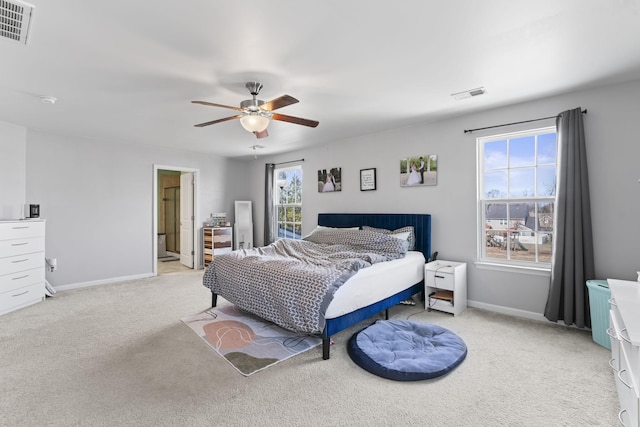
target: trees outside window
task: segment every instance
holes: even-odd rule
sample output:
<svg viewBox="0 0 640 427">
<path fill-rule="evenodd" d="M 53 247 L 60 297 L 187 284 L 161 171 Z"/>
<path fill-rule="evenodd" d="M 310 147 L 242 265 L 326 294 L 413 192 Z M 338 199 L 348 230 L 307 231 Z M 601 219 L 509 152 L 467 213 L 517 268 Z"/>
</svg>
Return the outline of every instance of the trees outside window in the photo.
<svg viewBox="0 0 640 427">
<path fill-rule="evenodd" d="M 302 235 L 302 169 L 300 165 L 294 167 L 279 169 L 275 169 L 276 201 L 277 229 L 277 238 L 286 238 L 301 239 Z"/>
</svg>

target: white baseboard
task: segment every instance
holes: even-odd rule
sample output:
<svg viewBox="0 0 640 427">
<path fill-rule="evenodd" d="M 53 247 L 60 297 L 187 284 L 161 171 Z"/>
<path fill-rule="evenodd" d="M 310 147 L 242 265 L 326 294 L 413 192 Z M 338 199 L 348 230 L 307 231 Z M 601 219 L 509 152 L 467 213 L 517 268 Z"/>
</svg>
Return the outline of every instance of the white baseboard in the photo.
<svg viewBox="0 0 640 427">
<path fill-rule="evenodd" d="M 94 286 L 117 283 L 127 281 L 146 278 L 151 277 L 155 277 L 154 273 L 146 273 L 144 274 L 112 278 L 100 280 L 63 285 L 58 285 L 55 287 L 56 291 L 62 291 L 74 289 L 84 288 Z"/>
<path fill-rule="evenodd" d="M 543 314 L 501 306 L 484 303 L 481 302 L 468 300 L 467 303 L 468 306 L 498 313 L 533 320 L 539 321 L 550 322 L 544 316 Z"/>
</svg>

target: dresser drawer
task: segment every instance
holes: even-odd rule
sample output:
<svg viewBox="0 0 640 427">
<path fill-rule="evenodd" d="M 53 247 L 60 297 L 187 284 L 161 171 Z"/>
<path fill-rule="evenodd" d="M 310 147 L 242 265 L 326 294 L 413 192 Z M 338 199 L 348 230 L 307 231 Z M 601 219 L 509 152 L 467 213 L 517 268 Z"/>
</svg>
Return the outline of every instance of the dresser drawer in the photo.
<svg viewBox="0 0 640 427">
<path fill-rule="evenodd" d="M 632 379 L 629 372 L 629 361 L 624 354 L 621 354 L 620 369 L 614 376 L 616 387 L 618 394 L 621 411 L 619 417 L 624 426 L 638 426 L 639 404 L 639 398 L 637 388 L 634 387 Z"/>
<path fill-rule="evenodd" d="M 224 254 L 230 253 L 232 252 L 232 248 L 229 246 L 230 247 L 218 248 L 217 245 L 214 251 L 214 255 L 217 256 Z"/>
<path fill-rule="evenodd" d="M 43 252 L 37 252 L 37 253 L 14 256 L 10 257 L 0 258 L 0 275 L 3 275 L 36 268 L 44 266 L 45 262 Z"/>
<path fill-rule="evenodd" d="M 431 271 L 427 270 L 425 273 L 426 286 L 432 287 L 436 287 L 440 289 L 447 290 L 454 290 L 455 283 L 455 279 L 453 274 L 449 273 L 445 273 L 440 271 Z"/>
<path fill-rule="evenodd" d="M 607 330 L 607 334 L 609 335 L 610 339 L 611 348 L 612 356 L 609 363 L 610 367 L 615 371 L 614 374 L 620 370 L 620 355 L 621 357 L 620 339 L 618 335 L 618 331 L 620 331 L 620 327 L 618 325 L 618 321 L 615 315 L 613 310 L 609 310 L 610 320 L 610 326 Z"/>
<path fill-rule="evenodd" d="M 12 291 L 0 293 L 0 315 L 41 301 L 45 298 L 44 289 L 44 283 L 39 283 Z"/>
<path fill-rule="evenodd" d="M 42 221 L 35 222 L 27 221 L 20 222 L 0 223 L 0 239 L 4 240 L 28 238 L 33 237 L 45 237 L 45 223 Z"/>
<path fill-rule="evenodd" d="M 216 250 L 220 249 L 227 248 L 231 249 L 232 243 L 230 239 L 218 241 L 216 236 L 216 238 L 214 238 L 213 246 Z"/>
<path fill-rule="evenodd" d="M 213 231 L 214 236 L 227 236 L 231 237 L 232 235 L 232 228 L 228 227 L 230 228 L 214 228 Z"/>
<path fill-rule="evenodd" d="M 32 238 L 27 238 L 7 240 L 0 240 L 0 258 L 9 257 L 24 254 L 44 252 L 45 248 L 44 237 L 36 237 Z"/>
<path fill-rule="evenodd" d="M 45 275 L 44 267 L 32 269 L 4 275 L 0 276 L 0 293 L 9 292 L 21 288 L 36 284 L 39 284 L 44 287 Z"/>
</svg>

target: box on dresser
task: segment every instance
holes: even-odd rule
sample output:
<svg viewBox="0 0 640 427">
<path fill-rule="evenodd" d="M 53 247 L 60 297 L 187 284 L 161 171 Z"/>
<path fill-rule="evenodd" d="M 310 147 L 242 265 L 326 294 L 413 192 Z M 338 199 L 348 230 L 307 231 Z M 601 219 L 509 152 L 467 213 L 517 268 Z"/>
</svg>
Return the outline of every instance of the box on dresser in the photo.
<svg viewBox="0 0 640 427">
<path fill-rule="evenodd" d="M 19 220 L 17 221 L 0 221 L 0 315 L 43 301 L 45 296 L 45 220 Z"/>
</svg>

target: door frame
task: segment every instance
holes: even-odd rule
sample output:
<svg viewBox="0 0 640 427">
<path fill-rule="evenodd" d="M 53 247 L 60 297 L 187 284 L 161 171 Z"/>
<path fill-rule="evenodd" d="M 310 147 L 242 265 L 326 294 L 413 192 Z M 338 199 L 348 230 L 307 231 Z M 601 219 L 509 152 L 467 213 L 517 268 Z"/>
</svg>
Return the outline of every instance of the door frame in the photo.
<svg viewBox="0 0 640 427">
<path fill-rule="evenodd" d="M 199 184 L 200 174 L 199 169 L 177 166 L 153 164 L 153 182 L 152 205 L 153 218 L 152 219 L 152 270 L 153 276 L 158 276 L 157 265 L 158 261 L 157 257 L 158 251 L 158 170 L 168 170 L 184 172 L 190 172 L 194 174 L 194 193 L 193 197 L 194 213 L 193 242 L 194 270 L 201 268 L 200 261 L 200 251 L 198 227 L 195 225 L 200 223 L 199 212 Z"/>
</svg>

